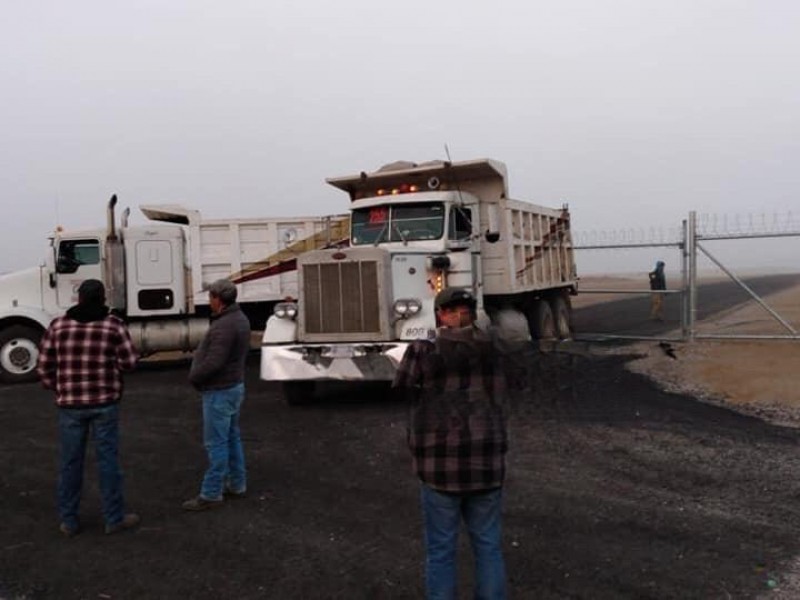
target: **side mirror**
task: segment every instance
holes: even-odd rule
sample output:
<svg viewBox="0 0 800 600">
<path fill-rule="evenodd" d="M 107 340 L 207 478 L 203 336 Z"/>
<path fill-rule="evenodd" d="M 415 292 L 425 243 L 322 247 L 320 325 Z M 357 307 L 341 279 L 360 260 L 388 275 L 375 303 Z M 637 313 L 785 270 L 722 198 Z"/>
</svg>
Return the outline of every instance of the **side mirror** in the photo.
<svg viewBox="0 0 800 600">
<path fill-rule="evenodd" d="M 485 238 L 487 242 L 492 244 L 497 242 L 500 238 L 500 233 L 497 231 L 491 231 L 487 229 L 485 233 Z"/>
</svg>

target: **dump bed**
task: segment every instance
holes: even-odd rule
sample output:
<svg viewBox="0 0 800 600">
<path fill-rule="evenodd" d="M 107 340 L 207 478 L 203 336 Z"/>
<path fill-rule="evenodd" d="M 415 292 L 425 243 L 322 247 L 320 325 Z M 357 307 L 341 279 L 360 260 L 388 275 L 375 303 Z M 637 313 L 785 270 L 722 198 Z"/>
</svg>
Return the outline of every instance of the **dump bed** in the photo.
<svg viewBox="0 0 800 600">
<path fill-rule="evenodd" d="M 558 209 L 549 208 L 522 201 L 500 198 L 498 202 L 499 214 L 499 240 L 494 244 L 482 239 L 481 247 L 484 295 L 505 295 L 559 288 L 576 289 L 577 277 L 571 233 L 569 212 L 566 208 Z M 481 213 L 486 211 L 485 203 L 481 201 Z"/>
<path fill-rule="evenodd" d="M 295 259 L 300 253 L 338 243 L 348 238 L 348 215 L 325 217 L 302 217 L 202 220 L 199 212 L 176 206 L 144 206 L 140 209 L 149 219 L 186 225 L 187 255 L 187 275 L 194 305 L 203 305 L 208 303 L 206 287 L 219 278 L 229 278 L 239 285 L 239 302 L 263 302 L 278 301 L 290 296 L 297 298 L 297 275 Z"/>
</svg>

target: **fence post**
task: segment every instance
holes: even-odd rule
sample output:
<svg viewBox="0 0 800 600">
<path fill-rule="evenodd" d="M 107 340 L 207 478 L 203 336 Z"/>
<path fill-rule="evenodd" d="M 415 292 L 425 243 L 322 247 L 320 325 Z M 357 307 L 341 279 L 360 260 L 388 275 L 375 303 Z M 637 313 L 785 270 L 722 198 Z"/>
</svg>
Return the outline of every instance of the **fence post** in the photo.
<svg viewBox="0 0 800 600">
<path fill-rule="evenodd" d="M 695 342 L 696 309 L 697 303 L 697 234 L 696 211 L 690 211 L 687 229 L 688 272 L 688 309 L 687 313 L 688 335 L 688 342 Z"/>
<path fill-rule="evenodd" d="M 682 291 L 679 305 L 680 311 L 681 333 L 681 337 L 683 341 L 687 341 L 688 337 L 688 291 L 689 287 L 688 278 L 688 223 L 685 218 L 682 222 L 682 230 L 681 228 L 682 241 L 680 246 L 681 250 L 681 281 Z"/>
</svg>

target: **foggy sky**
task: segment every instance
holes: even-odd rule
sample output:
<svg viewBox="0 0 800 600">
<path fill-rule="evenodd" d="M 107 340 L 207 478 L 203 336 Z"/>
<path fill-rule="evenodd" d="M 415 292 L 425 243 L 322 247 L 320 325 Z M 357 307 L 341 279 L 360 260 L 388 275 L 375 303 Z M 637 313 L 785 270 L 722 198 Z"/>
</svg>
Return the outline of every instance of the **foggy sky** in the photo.
<svg viewBox="0 0 800 600">
<path fill-rule="evenodd" d="M 691 209 L 705 214 L 800 213 L 800 80 L 798 73 L 800 4 L 791 0 L 591 0 L 464 2 L 343 0 L 339 2 L 136 0 L 4 2 L 0 33 L 0 73 L 2 77 L 0 168 L 0 272 L 38 264 L 45 251 L 45 236 L 58 224 L 71 228 L 104 226 L 104 207 L 112 192 L 142 221 L 135 207 L 145 203 L 180 203 L 210 218 L 329 214 L 347 211 L 347 196 L 324 183 L 324 178 L 369 170 L 399 159 L 419 161 L 445 158 L 445 143 L 456 161 L 490 156 L 508 164 L 511 196 L 554 207 L 569 202 L 575 230 L 677 227 Z M 728 253 L 738 266 L 796 266 L 800 237 Z M 579 270 L 624 270 L 644 260 L 647 269 L 655 255 L 620 252 L 579 257 Z"/>
</svg>

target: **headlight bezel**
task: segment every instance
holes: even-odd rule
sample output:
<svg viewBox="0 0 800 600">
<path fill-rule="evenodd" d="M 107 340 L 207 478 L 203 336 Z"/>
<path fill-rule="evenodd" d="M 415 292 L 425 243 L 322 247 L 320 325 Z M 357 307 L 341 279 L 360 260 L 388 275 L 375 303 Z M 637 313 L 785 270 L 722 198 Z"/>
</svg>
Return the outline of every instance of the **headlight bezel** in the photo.
<svg viewBox="0 0 800 600">
<path fill-rule="evenodd" d="M 422 303 L 419 299 L 413 298 L 401 298 L 394 301 L 392 308 L 395 315 L 402 319 L 406 319 L 410 317 L 415 316 L 422 311 Z"/>
<path fill-rule="evenodd" d="M 273 315 L 281 319 L 288 319 L 293 320 L 297 317 L 299 310 L 298 304 L 294 302 L 278 302 L 273 309 Z"/>
</svg>

